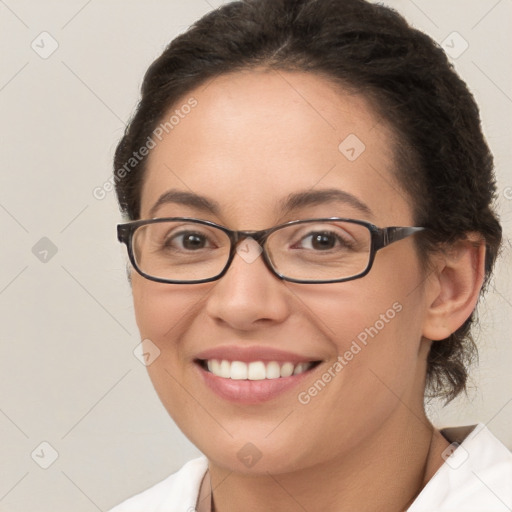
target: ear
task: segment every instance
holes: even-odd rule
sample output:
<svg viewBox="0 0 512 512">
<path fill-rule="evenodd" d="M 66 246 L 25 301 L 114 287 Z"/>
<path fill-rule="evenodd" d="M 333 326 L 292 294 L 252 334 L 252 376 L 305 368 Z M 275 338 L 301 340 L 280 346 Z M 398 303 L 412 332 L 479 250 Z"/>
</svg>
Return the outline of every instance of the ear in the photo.
<svg viewBox="0 0 512 512">
<path fill-rule="evenodd" d="M 466 239 L 454 243 L 434 257 L 435 269 L 429 277 L 427 287 L 427 311 L 425 317 L 423 329 L 423 336 L 431 340 L 441 340 L 447 338 L 461 326 L 472 313 L 476 306 L 485 275 L 485 242 L 479 234 L 469 232 Z"/>
</svg>

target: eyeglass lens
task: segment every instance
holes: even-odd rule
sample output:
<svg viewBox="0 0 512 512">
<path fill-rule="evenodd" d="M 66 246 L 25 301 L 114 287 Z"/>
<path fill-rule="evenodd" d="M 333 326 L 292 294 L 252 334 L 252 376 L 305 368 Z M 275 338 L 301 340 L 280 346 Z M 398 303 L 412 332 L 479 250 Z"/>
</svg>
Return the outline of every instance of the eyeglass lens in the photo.
<svg viewBox="0 0 512 512">
<path fill-rule="evenodd" d="M 271 233 L 265 243 L 265 248 L 273 267 L 281 274 L 288 278 L 313 281 L 348 278 L 363 272 L 368 265 L 371 248 L 371 233 L 366 226 L 344 221 L 336 221 L 322 222 L 314 220 L 285 226 Z M 177 281 L 188 281 L 208 279 L 220 274 L 229 260 L 231 243 L 228 234 L 213 226 L 181 220 L 152 223 L 141 226 L 133 233 L 133 249 L 135 261 L 141 271 L 152 277 Z"/>
</svg>

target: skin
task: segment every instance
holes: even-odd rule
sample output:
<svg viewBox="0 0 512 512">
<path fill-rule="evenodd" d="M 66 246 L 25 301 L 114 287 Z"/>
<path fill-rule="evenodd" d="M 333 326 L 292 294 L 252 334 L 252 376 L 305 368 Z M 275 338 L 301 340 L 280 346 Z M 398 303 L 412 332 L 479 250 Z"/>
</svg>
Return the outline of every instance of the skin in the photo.
<svg viewBox="0 0 512 512">
<path fill-rule="evenodd" d="M 208 458 L 217 512 L 322 510 L 326 512 L 404 510 L 444 461 L 441 454 L 449 444 L 425 417 L 423 402 L 427 356 L 432 340 L 441 340 L 460 326 L 474 308 L 482 282 L 484 249 L 482 244 L 462 243 L 434 257 L 430 273 L 421 268 L 413 239 L 409 237 L 378 252 L 371 272 L 362 279 L 341 283 L 307 285 L 282 281 L 270 273 L 260 257 L 250 264 L 237 255 L 226 275 L 216 282 L 188 285 L 153 283 L 132 271 L 132 282 L 136 319 L 142 338 L 150 338 L 162 353 L 147 369 L 160 399 L 178 426 Z M 191 216 L 213 221 L 233 229 L 259 230 L 294 219 L 337 216 L 366 220 L 380 227 L 413 225 L 412 202 L 394 177 L 393 148 L 398 141 L 364 98 L 350 93 L 313 74 L 254 70 L 221 76 L 184 97 L 196 97 L 198 104 L 151 152 L 141 195 L 141 217 Z M 267 402 L 254 405 L 236 405 L 216 395 L 200 380 L 194 358 L 199 351 L 225 344 L 275 347 L 322 361 L 299 386 Z M 354 338 L 398 302 L 403 308 L 306 406 L 298 402 L 297 393 L 306 390 L 348 350 Z M 291 192 L 334 187 L 352 194 L 371 208 L 371 215 L 347 204 L 336 202 L 307 207 L 282 215 L 275 206 Z M 150 210 L 161 195 L 171 188 L 204 195 L 221 203 L 219 216 L 181 204 L 165 204 L 150 216 Z M 356 134 L 367 148 L 355 161 L 349 161 L 337 147 L 350 134 Z M 236 455 L 249 442 L 261 453 L 261 459 L 248 469 Z"/>
</svg>

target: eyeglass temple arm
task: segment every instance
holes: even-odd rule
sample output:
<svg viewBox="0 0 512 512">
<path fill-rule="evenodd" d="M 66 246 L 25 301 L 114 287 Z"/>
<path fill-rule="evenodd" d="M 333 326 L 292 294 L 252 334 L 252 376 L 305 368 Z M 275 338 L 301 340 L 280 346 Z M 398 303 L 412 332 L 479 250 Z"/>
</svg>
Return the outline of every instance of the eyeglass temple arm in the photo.
<svg viewBox="0 0 512 512">
<path fill-rule="evenodd" d="M 397 241 L 401 240 L 418 232 L 425 230 L 427 228 L 419 227 L 387 227 L 389 228 L 384 228 L 379 231 L 376 242 L 376 250 L 387 246 Z"/>
</svg>

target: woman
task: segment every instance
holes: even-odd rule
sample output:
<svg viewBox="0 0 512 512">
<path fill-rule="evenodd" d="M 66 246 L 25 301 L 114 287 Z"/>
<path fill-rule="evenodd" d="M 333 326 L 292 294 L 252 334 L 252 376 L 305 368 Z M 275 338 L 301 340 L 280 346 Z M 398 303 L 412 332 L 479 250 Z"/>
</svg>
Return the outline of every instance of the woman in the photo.
<svg viewBox="0 0 512 512">
<path fill-rule="evenodd" d="M 208 14 L 172 42 L 145 74 L 141 101 L 115 154 L 115 177 L 120 207 L 129 221 L 118 228 L 119 240 L 127 244 L 133 269 L 130 273 L 137 323 L 144 343 L 149 375 L 166 409 L 187 437 L 205 454 L 156 486 L 116 507 L 113 511 L 404 511 L 500 511 L 512 508 L 512 454 L 481 424 L 463 429 L 435 430 L 424 413 L 424 396 L 440 396 L 450 400 L 465 389 L 468 364 L 475 352 L 469 331 L 478 297 L 492 270 L 501 239 L 501 228 L 492 207 L 495 191 L 492 157 L 481 133 L 477 105 L 439 47 L 390 9 L 361 0 L 247 0 L 228 4 Z"/>
</svg>

